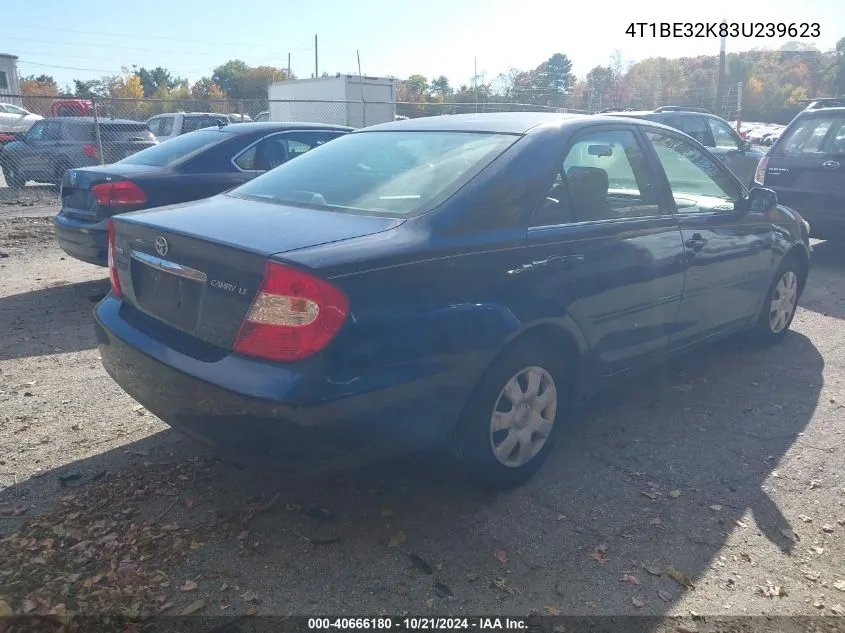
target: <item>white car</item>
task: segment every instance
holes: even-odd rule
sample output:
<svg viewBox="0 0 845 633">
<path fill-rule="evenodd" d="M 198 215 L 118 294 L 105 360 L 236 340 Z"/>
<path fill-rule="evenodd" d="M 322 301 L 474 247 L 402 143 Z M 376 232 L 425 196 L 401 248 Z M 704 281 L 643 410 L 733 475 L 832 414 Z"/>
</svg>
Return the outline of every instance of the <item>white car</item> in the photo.
<svg viewBox="0 0 845 633">
<path fill-rule="evenodd" d="M 163 142 L 189 132 L 210 127 L 217 127 L 230 124 L 228 115 L 215 113 L 179 112 L 177 113 L 167 113 L 154 116 L 147 120 L 147 126 L 159 141 Z"/>
<path fill-rule="evenodd" d="M 37 121 L 42 119 L 43 117 L 32 113 L 21 107 L 6 103 L 0 103 L 0 132 L 17 133 L 26 132 Z"/>
</svg>

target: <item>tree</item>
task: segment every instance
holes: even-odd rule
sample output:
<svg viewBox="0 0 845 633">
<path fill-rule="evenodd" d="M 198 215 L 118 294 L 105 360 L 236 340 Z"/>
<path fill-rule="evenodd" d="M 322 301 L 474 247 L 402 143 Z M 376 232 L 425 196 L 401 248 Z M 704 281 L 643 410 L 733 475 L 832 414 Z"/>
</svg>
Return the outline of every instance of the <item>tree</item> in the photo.
<svg viewBox="0 0 845 633">
<path fill-rule="evenodd" d="M 173 90 L 186 81 L 179 78 L 173 77 L 167 69 L 159 66 L 151 70 L 142 67 L 135 70 L 134 73 L 139 79 L 143 88 L 144 96 L 151 97 L 158 91 L 165 87 L 169 91 Z"/>
<path fill-rule="evenodd" d="M 430 88 L 430 92 L 441 97 L 447 97 L 453 94 L 454 90 L 451 86 L 447 77 L 443 75 L 441 75 L 431 81 Z"/>
<path fill-rule="evenodd" d="M 59 96 L 59 91 L 58 86 L 54 78 L 48 75 L 42 75 L 38 76 L 30 75 L 21 78 L 21 95 Z"/>
<path fill-rule="evenodd" d="M 220 100 L 225 98 L 225 95 L 221 88 L 208 77 L 203 77 L 194 84 L 191 88 L 191 94 L 192 98 L 197 99 Z"/>
<path fill-rule="evenodd" d="M 261 109 L 265 109 L 268 96 L 268 88 L 271 84 L 288 79 L 286 70 L 270 66 L 257 66 L 259 67 L 248 68 L 246 72 L 242 75 L 237 83 L 238 88 L 235 95 L 229 95 L 242 99 L 260 100 L 264 105 L 259 104 Z"/>
<path fill-rule="evenodd" d="M 510 100 L 515 97 L 515 91 L 520 72 L 517 68 L 511 67 L 505 72 L 499 74 L 496 78 L 496 84 L 498 88 L 498 94 L 506 99 Z"/>
<path fill-rule="evenodd" d="M 105 97 L 109 96 L 109 84 L 107 80 L 101 79 L 96 79 L 83 81 L 75 79 L 74 84 L 73 96 L 80 98 L 89 99 L 93 97 Z"/>
<path fill-rule="evenodd" d="M 248 65 L 241 60 L 231 60 L 214 69 L 211 77 L 212 81 L 220 87 L 226 95 L 236 98 L 242 97 L 238 92 L 241 80 L 249 69 Z"/>
</svg>

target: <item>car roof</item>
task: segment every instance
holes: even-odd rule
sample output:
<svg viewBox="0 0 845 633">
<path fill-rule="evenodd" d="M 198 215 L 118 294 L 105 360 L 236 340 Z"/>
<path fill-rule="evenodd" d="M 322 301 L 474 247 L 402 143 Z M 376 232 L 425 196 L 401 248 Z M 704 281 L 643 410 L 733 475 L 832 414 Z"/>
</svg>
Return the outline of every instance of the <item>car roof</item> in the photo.
<svg viewBox="0 0 845 633">
<path fill-rule="evenodd" d="M 43 119 L 45 121 L 60 121 L 72 124 L 79 123 L 89 123 L 93 124 L 96 120 L 92 117 L 48 117 Z M 126 119 L 115 119 L 103 117 L 99 117 L 98 121 L 100 125 L 119 124 L 128 124 L 145 125 L 145 121 L 137 121 Z"/>
<path fill-rule="evenodd" d="M 415 118 L 384 123 L 357 130 L 357 133 L 375 131 L 449 131 L 517 134 L 525 134 L 534 127 L 557 124 L 590 118 L 589 115 L 565 113 L 531 112 L 501 112 L 499 113 L 474 113 L 447 115 Z"/>
<path fill-rule="evenodd" d="M 312 129 L 335 131 L 353 131 L 351 127 L 321 123 L 295 122 L 240 122 L 226 125 L 221 128 L 228 132 L 237 134 L 266 131 L 266 132 L 305 129 L 314 130 Z"/>
</svg>

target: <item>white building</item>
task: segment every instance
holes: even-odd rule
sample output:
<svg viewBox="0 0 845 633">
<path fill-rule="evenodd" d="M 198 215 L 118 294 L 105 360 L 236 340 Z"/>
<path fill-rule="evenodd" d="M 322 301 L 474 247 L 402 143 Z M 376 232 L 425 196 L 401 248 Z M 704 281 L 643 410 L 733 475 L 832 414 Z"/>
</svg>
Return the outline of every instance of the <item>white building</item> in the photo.
<svg viewBox="0 0 845 633">
<path fill-rule="evenodd" d="M 21 94 L 20 82 L 17 65 L 18 57 L 13 55 L 0 53 L 0 102 L 10 103 L 21 106 L 21 99 L 17 96 Z M 8 95 L 16 95 L 14 98 Z"/>
</svg>

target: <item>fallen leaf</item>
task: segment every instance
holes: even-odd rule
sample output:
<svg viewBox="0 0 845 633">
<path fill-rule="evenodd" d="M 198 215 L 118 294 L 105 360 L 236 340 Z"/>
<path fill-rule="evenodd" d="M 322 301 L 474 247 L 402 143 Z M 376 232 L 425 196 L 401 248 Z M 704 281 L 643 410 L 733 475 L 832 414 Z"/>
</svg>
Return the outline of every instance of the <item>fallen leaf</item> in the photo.
<svg viewBox="0 0 845 633">
<path fill-rule="evenodd" d="M 395 548 L 407 541 L 407 534 L 401 530 L 391 537 L 388 543 L 388 548 Z"/>
<path fill-rule="evenodd" d="M 620 582 L 629 582 L 637 587 L 640 584 L 636 576 L 628 573 L 624 573 L 619 579 Z"/>
<path fill-rule="evenodd" d="M 516 592 L 514 588 L 508 584 L 504 578 L 498 577 L 491 582 L 491 587 L 498 589 L 511 595 L 515 595 Z"/>
<path fill-rule="evenodd" d="M 441 582 L 435 582 L 434 588 L 437 596 L 442 598 L 449 597 L 453 596 L 451 589 L 445 584 Z"/>
<path fill-rule="evenodd" d="M 14 614 L 9 604 L 4 600 L 0 600 L 0 617 L 10 617 Z"/>
<path fill-rule="evenodd" d="M 676 489 L 673 490 L 671 490 L 668 494 L 671 498 L 675 499 L 681 496 L 683 491 Z"/>
<path fill-rule="evenodd" d="M 655 490 L 650 490 L 652 491 L 646 492 L 642 491 L 639 493 L 653 500 L 657 500 L 660 496 L 659 492 Z"/>
<path fill-rule="evenodd" d="M 224 581 L 218 589 L 219 592 L 222 592 L 227 590 L 229 586 L 228 583 L 225 582 Z"/>
<path fill-rule="evenodd" d="M 658 576 L 658 577 L 662 576 L 662 570 L 657 567 L 653 566 L 647 566 L 643 565 L 643 569 L 649 574 L 654 576 Z"/>
<path fill-rule="evenodd" d="M 767 581 L 767 586 L 764 588 L 760 588 L 760 593 L 766 597 L 772 598 L 777 597 L 785 597 L 789 595 L 783 587 L 774 585 L 771 581 Z"/>
<path fill-rule="evenodd" d="M 673 598 L 673 596 L 667 591 L 661 589 L 659 590 L 658 590 L 657 594 L 660 599 L 665 602 L 671 602 Z"/>
<path fill-rule="evenodd" d="M 815 480 L 811 480 L 809 486 L 811 490 L 822 487 L 821 486 L 821 482 L 818 480 L 813 479 Z"/>
<path fill-rule="evenodd" d="M 841 580 L 836 582 L 833 585 L 834 588 L 840 591 L 845 592 L 845 581 Z"/>
<path fill-rule="evenodd" d="M 498 549 L 493 550 L 493 557 L 502 564 L 507 564 L 509 561 L 509 555 L 504 550 Z"/>
<path fill-rule="evenodd" d="M 807 515 L 801 514 L 796 518 L 806 523 L 812 523 L 813 519 Z"/>
<path fill-rule="evenodd" d="M 720 512 L 723 508 L 722 509 L 722 505 L 718 504 L 713 504 L 709 506 L 710 509 L 716 512 Z"/>
<path fill-rule="evenodd" d="M 812 546 L 811 549 L 813 552 L 820 555 L 824 553 L 824 548 L 817 546 Z"/>
<path fill-rule="evenodd" d="M 650 518 L 649 523 L 652 525 L 660 527 L 662 526 L 662 521 L 659 517 L 655 517 L 651 519 Z"/>
<path fill-rule="evenodd" d="M 820 596 L 814 600 L 813 605 L 816 609 L 823 609 L 825 605 L 823 596 Z"/>
<path fill-rule="evenodd" d="M 241 593 L 241 598 L 246 602 L 258 602 L 258 597 L 255 591 L 248 590 L 242 594 Z"/>
<path fill-rule="evenodd" d="M 834 532 L 834 528 L 832 525 L 828 524 L 824 524 L 821 528 L 822 532 L 827 533 L 832 533 Z"/>
<path fill-rule="evenodd" d="M 189 605 L 180 612 L 180 616 L 185 616 L 190 615 L 205 608 L 207 606 L 207 602 L 205 598 L 197 600 Z"/>
<path fill-rule="evenodd" d="M 735 522 L 736 525 L 741 528 L 746 528 L 748 527 L 746 523 L 738 519 L 736 519 Z"/>
<path fill-rule="evenodd" d="M 242 530 L 237 536 L 237 540 L 241 542 L 245 541 L 248 537 L 250 532 L 246 530 Z"/>
<path fill-rule="evenodd" d="M 640 597 L 632 597 L 631 600 L 632 603 L 635 608 L 642 608 L 645 604 L 642 598 Z"/>
<path fill-rule="evenodd" d="M 246 615 L 251 616 L 256 615 L 256 614 L 258 610 L 257 606 L 254 604 L 249 604 L 246 609 L 245 611 Z"/>
<path fill-rule="evenodd" d="M 560 614 L 560 609 L 557 608 L 552 606 L 545 606 L 544 609 L 547 615 L 554 616 L 556 616 Z"/>
<path fill-rule="evenodd" d="M 416 553 L 411 553 L 409 557 L 414 567 L 425 573 L 429 575 L 433 574 L 433 570 L 429 563 Z"/>
<path fill-rule="evenodd" d="M 590 558 L 599 562 L 603 564 L 608 561 L 607 552 L 607 545 L 602 543 L 598 545 L 593 548 L 590 554 Z"/>
<path fill-rule="evenodd" d="M 694 585 L 691 580 L 687 577 L 681 572 L 675 568 L 671 566 L 667 566 L 666 571 L 670 578 L 683 587 L 690 589 L 695 589 Z"/>
<path fill-rule="evenodd" d="M 465 575 L 466 582 L 473 582 L 477 581 L 480 577 L 478 573 L 470 572 Z"/>
<path fill-rule="evenodd" d="M 813 582 L 818 582 L 820 579 L 820 573 L 810 570 L 805 570 L 803 573 L 803 577 Z"/>
<path fill-rule="evenodd" d="M 192 591 L 196 590 L 198 586 L 195 581 L 189 579 L 185 581 L 185 582 L 180 588 L 181 591 Z"/>
<path fill-rule="evenodd" d="M 744 561 L 751 564 L 752 560 L 750 554 L 743 552 L 741 553 L 740 554 L 740 558 Z"/>
<path fill-rule="evenodd" d="M 165 603 L 158 607 L 158 612 L 162 613 L 172 608 L 174 603 L 170 602 L 165 602 Z"/>
<path fill-rule="evenodd" d="M 788 528 L 781 529 L 781 533 L 784 537 L 793 542 L 797 542 L 799 539 L 798 535 L 792 529 Z"/>
</svg>

